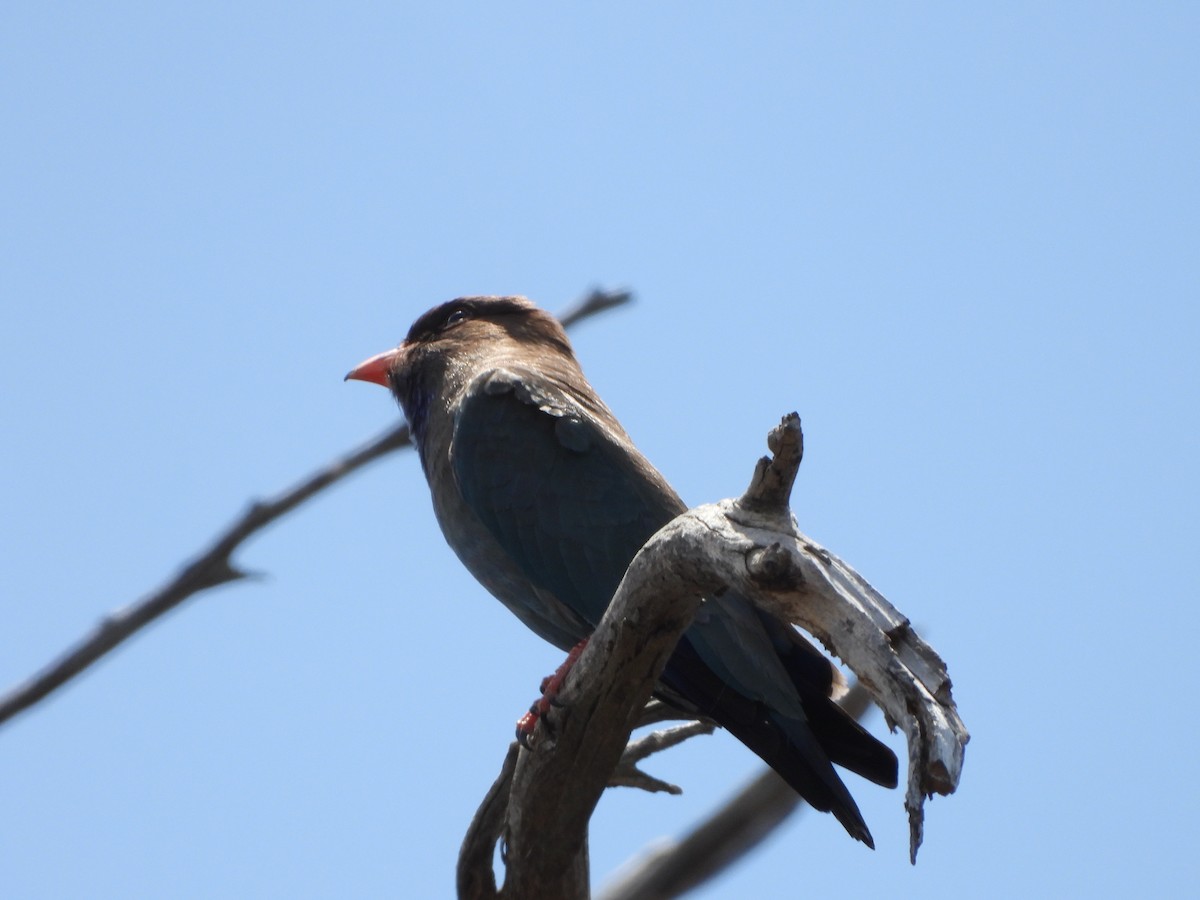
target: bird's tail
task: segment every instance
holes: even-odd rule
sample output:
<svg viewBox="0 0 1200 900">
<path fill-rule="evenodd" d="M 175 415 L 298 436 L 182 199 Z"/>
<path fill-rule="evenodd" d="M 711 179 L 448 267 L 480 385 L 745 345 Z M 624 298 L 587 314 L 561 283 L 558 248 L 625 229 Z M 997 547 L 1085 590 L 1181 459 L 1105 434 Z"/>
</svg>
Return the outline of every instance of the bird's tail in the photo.
<svg viewBox="0 0 1200 900">
<path fill-rule="evenodd" d="M 780 656 L 794 680 L 803 705 L 804 718 L 792 718 L 743 696 L 726 685 L 705 665 L 686 637 L 679 642 L 668 670 L 664 672 L 663 683 L 697 705 L 700 712 L 724 727 L 764 761 L 815 809 L 832 813 L 851 836 L 874 848 L 873 838 L 853 798 L 833 767 L 834 762 L 883 786 L 895 787 L 898 763 L 892 751 L 869 734 L 828 696 L 834 677 L 831 663 L 797 635 L 803 646 Z"/>
<path fill-rule="evenodd" d="M 800 697 L 809 727 L 831 761 L 883 787 L 892 788 L 897 786 L 898 764 L 894 752 L 874 737 L 831 698 L 841 677 L 831 662 L 793 628 L 782 624 L 759 609 L 759 617 L 770 636 L 777 653 Z M 781 727 L 788 731 L 787 722 L 780 722 Z"/>
<path fill-rule="evenodd" d="M 874 850 L 873 837 L 854 800 L 825 755 L 807 724 L 769 715 L 754 720 L 736 719 L 722 725 L 773 769 L 807 802 L 817 810 L 832 813 L 850 835 Z"/>
</svg>

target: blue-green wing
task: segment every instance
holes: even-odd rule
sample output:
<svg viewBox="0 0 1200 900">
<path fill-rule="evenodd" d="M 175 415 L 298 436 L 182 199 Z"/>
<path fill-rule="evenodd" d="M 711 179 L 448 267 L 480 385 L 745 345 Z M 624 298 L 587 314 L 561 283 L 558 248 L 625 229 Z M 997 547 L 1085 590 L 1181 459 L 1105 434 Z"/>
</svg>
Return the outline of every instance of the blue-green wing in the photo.
<svg viewBox="0 0 1200 900">
<path fill-rule="evenodd" d="M 478 379 L 457 411 L 452 458 L 453 470 L 464 500 L 539 592 L 528 599 L 531 606 L 553 601 L 564 604 L 593 628 L 597 625 L 633 556 L 656 531 L 684 509 L 684 505 L 649 465 L 563 392 L 524 373 L 498 369 Z"/>
</svg>

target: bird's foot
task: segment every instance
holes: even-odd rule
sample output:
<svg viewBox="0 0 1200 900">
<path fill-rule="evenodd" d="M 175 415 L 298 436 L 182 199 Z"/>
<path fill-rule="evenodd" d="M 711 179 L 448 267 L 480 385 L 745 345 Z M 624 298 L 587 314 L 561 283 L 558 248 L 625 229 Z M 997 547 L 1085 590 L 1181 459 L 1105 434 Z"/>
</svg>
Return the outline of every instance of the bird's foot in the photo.
<svg viewBox="0 0 1200 900">
<path fill-rule="evenodd" d="M 562 706 L 557 700 L 557 695 L 563 684 L 567 675 L 582 653 L 588 642 L 586 637 L 571 650 L 564 661 L 553 674 L 542 680 L 540 687 L 541 697 L 532 704 L 528 712 L 519 719 L 516 725 L 516 734 L 518 742 L 528 750 L 530 740 L 539 720 L 543 721 L 543 727 L 552 733 L 553 729 L 549 719 L 543 717 L 553 707 Z"/>
</svg>

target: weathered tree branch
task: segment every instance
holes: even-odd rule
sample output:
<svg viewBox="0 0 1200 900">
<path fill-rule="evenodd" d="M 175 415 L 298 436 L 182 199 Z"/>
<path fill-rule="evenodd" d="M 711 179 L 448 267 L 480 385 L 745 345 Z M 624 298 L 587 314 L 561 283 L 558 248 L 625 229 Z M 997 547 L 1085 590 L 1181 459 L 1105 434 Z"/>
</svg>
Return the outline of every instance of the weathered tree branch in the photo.
<svg viewBox="0 0 1200 900">
<path fill-rule="evenodd" d="M 103 618 L 92 631 L 37 673 L 0 696 L 0 725 L 41 701 L 159 617 L 199 592 L 247 577 L 232 561 L 232 555 L 244 541 L 325 489 L 373 461 L 410 444 L 408 426 L 403 423 L 317 471 L 271 500 L 256 502 L 215 539 L 212 545 L 161 587 L 140 600 Z M 569 326 L 598 313 L 629 302 L 632 295 L 627 291 L 603 291 L 596 288 L 561 316 L 562 324 Z"/>
<path fill-rule="evenodd" d="M 457 896 L 462 900 L 494 900 L 500 896 L 495 880 L 492 863 L 496 845 L 504 838 L 509 797 L 520 744 L 514 741 L 510 746 L 499 775 L 486 795 L 468 829 L 460 851 L 457 876 Z M 634 787 L 653 792 L 681 793 L 681 789 L 646 774 L 636 764 L 652 754 L 676 745 L 691 737 L 715 731 L 715 724 L 702 720 L 691 720 L 682 725 L 656 731 L 628 744 L 609 779 L 608 786 Z M 652 700 L 645 709 L 639 725 L 679 718 L 678 713 L 656 700 Z M 585 884 L 587 876 L 586 867 L 580 874 Z"/>
<path fill-rule="evenodd" d="M 506 875 L 500 898 L 587 897 L 588 885 L 585 865 L 588 821 L 673 647 L 704 597 L 726 586 L 812 633 L 845 662 L 884 711 L 890 725 L 905 729 L 910 757 L 906 801 L 910 824 L 910 857 L 914 860 L 921 840 L 924 797 L 934 792 L 950 794 L 957 786 L 968 736 L 954 706 L 944 664 L 895 609 L 847 565 L 800 533 L 787 503 L 801 456 L 802 436 L 798 417 L 792 413 L 768 437 L 776 457 L 761 459 L 745 497 L 691 510 L 661 529 L 634 558 L 605 616 L 559 692 L 564 707 L 538 727 L 551 732 L 533 752 L 519 752 L 508 797 Z M 472 852 L 471 859 L 487 858 L 490 872 L 491 854 Z"/>
<path fill-rule="evenodd" d="M 923 834 L 923 807 L 926 796 L 951 793 L 957 788 L 969 735 L 956 711 L 945 663 L 912 629 L 911 624 L 854 569 L 801 533 L 787 507 L 763 509 L 759 504 L 764 495 L 779 492 L 778 482 L 791 482 L 762 475 L 762 461 L 744 500 L 723 502 L 693 511 L 696 518 L 726 542 L 720 566 L 728 586 L 754 599 L 775 614 L 805 629 L 845 662 L 883 710 L 890 727 L 902 727 L 908 741 L 908 785 L 905 802 L 910 828 L 910 859 L 914 864 Z M 772 433 L 770 442 L 779 459 L 798 459 L 802 442 L 799 417 L 792 413 Z"/>
<path fill-rule="evenodd" d="M 755 597 L 764 607 L 813 634 L 846 663 L 881 707 L 890 727 L 901 726 L 908 741 L 908 785 L 905 802 L 910 828 L 910 859 L 914 864 L 923 835 L 923 807 L 926 796 L 952 793 L 958 784 L 969 735 L 955 708 L 945 663 L 912 628 L 910 622 L 850 566 L 800 532 L 789 510 L 785 519 L 740 501 L 727 501 L 695 511 L 708 526 L 720 525 L 732 551 L 723 565 L 732 588 L 749 593 L 758 587 Z M 799 418 L 793 412 L 772 433 L 771 444 L 802 446 Z M 757 474 L 747 495 L 755 493 L 762 479 Z M 735 561 L 739 550 L 743 558 L 740 565 Z"/>
<path fill-rule="evenodd" d="M 544 735 L 535 752 L 520 752 L 514 774 L 507 817 L 507 870 L 502 898 L 580 898 L 588 896 L 588 874 L 585 867 L 587 824 L 677 640 L 690 621 L 702 597 L 720 587 L 718 583 L 663 564 L 669 552 L 636 556 L 609 610 L 573 669 L 560 696 L 565 704 L 538 726 Z M 545 735 L 548 718 L 554 731 Z M 555 752 L 541 752 L 550 745 Z"/>
<path fill-rule="evenodd" d="M 457 868 L 457 895 L 460 900 L 494 900 L 499 897 L 493 866 L 495 847 L 504 835 L 513 772 L 515 768 L 519 746 L 514 740 L 510 745 L 499 775 L 486 795 L 468 829 L 461 848 Z"/>
</svg>

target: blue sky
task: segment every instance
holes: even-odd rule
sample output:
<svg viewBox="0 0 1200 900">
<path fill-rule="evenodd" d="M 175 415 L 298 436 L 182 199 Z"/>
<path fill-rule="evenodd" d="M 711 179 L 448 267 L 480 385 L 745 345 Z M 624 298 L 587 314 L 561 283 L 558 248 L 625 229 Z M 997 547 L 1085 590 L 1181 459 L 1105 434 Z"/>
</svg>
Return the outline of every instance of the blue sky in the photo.
<svg viewBox="0 0 1200 900">
<path fill-rule="evenodd" d="M 1172 895 L 1198 883 L 1194 617 L 1198 439 L 1200 15 L 1193 4 L 820 5 L 816 4 L 165 4 L 9 4 L 0 15 L 0 294 L 3 298 L 0 488 L 0 685 L 23 679 L 109 611 L 155 587 L 257 496 L 273 493 L 397 419 L 381 390 L 340 380 L 352 364 L 395 343 L 420 311 L 462 293 L 522 293 L 558 310 L 594 284 L 633 288 L 637 304 L 585 324 L 572 335 L 588 375 L 643 449 L 692 504 L 740 494 L 778 416 L 800 411 L 807 451 L 792 503 L 803 530 L 848 560 L 914 620 L 949 662 L 960 710 L 973 735 L 960 794 L 931 802 L 919 865 L 908 866 L 902 796 L 848 778 L 880 848 L 867 852 L 826 816 L 802 815 L 698 897 Z M 2 897 L 450 897 L 459 840 L 541 678 L 560 661 L 469 578 L 440 539 L 413 453 L 364 471 L 250 542 L 237 559 L 264 577 L 194 599 L 40 708 L 0 730 L 0 893 Z M 596 883 L 651 840 L 678 832 L 758 770 L 758 760 L 725 734 L 659 756 L 650 769 L 686 788 L 679 799 L 609 791 L 593 820 Z"/>
</svg>

